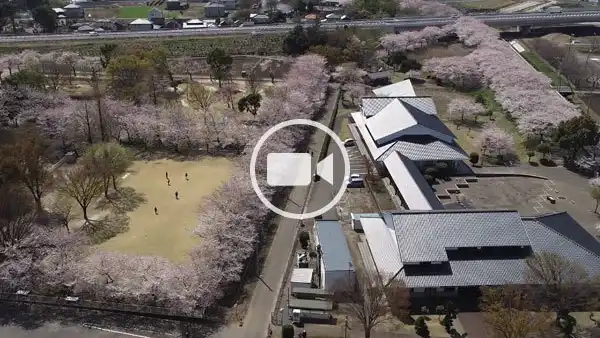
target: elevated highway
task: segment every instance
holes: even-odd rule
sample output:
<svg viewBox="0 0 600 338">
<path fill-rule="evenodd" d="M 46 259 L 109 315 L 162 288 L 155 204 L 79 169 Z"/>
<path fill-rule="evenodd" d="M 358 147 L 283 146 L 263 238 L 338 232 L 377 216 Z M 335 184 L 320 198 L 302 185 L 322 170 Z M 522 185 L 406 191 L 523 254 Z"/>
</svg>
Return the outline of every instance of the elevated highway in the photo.
<svg viewBox="0 0 600 338">
<path fill-rule="evenodd" d="M 274 25 L 261 25 L 242 27 L 220 27 L 196 29 L 174 30 L 137 31 L 115 32 L 105 32 L 97 34 L 86 34 L 82 33 L 62 34 L 14 35 L 0 35 L 0 43 L 47 41 L 80 40 L 114 39 L 137 38 L 154 38 L 196 36 L 210 36 L 248 34 L 273 34 L 286 32 L 293 28 L 296 24 L 276 24 Z M 571 24 L 577 24 L 589 22 L 600 22 L 600 11 L 587 11 L 583 12 L 547 13 L 528 13 L 486 14 L 472 15 L 472 17 L 480 20 L 490 26 L 495 27 L 533 26 L 538 27 Z M 454 23 L 458 17 L 416 17 L 393 18 L 373 20 L 362 20 L 331 22 L 325 22 L 321 24 L 322 28 L 328 30 L 346 27 L 404 29 L 418 29 L 430 26 L 442 26 Z M 307 27 L 312 24 L 303 24 Z"/>
</svg>

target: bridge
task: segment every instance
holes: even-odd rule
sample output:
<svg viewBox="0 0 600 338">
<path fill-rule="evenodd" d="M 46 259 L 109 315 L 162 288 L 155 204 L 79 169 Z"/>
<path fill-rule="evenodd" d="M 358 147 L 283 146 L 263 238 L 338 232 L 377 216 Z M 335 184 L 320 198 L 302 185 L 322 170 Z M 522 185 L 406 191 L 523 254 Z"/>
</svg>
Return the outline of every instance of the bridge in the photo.
<svg viewBox="0 0 600 338">
<path fill-rule="evenodd" d="M 80 33 L 68 34 L 11 35 L 0 36 L 0 43 L 47 41 L 78 40 L 114 39 L 133 38 L 162 38 L 169 37 L 202 36 L 236 35 L 241 34 L 275 34 L 287 32 L 297 25 L 294 24 L 276 24 L 267 25 L 240 27 L 217 27 L 197 29 L 141 31 L 113 32 L 106 32 L 94 35 Z M 589 22 L 600 22 L 600 11 L 586 11 L 584 12 L 547 13 L 506 13 L 472 15 L 472 17 L 479 20 L 492 27 L 498 27 L 533 26 L 537 27 L 570 24 L 577 24 Z M 411 29 L 419 29 L 429 26 L 442 26 L 454 23 L 458 17 L 416 17 L 391 18 L 374 20 L 362 20 L 331 22 L 320 23 L 323 30 L 331 30 L 346 27 L 370 28 Z M 313 24 L 302 24 L 307 28 Z"/>
</svg>

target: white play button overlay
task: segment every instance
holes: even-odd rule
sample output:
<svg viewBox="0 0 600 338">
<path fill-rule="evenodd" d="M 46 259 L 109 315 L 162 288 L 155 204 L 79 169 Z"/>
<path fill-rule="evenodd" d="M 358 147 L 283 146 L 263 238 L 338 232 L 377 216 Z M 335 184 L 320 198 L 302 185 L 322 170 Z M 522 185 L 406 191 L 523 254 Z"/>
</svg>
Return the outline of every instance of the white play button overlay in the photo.
<svg viewBox="0 0 600 338">
<path fill-rule="evenodd" d="M 329 154 L 326 158 L 319 162 L 317 164 L 316 172 L 318 176 L 326 181 L 330 184 L 332 185 L 334 184 L 333 163 L 333 154 Z"/>
</svg>

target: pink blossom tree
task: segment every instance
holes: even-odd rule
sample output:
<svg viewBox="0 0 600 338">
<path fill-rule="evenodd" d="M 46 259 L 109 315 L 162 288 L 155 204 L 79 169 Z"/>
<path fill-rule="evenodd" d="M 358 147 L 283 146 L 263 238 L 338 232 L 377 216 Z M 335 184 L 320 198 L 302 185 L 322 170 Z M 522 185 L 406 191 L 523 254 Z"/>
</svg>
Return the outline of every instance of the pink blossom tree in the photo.
<svg viewBox="0 0 600 338">
<path fill-rule="evenodd" d="M 460 98 L 454 98 L 448 105 L 447 114 L 448 112 L 449 117 L 453 120 L 457 127 L 462 124 L 466 124 L 469 125 L 469 129 L 471 129 L 472 122 L 476 121 L 478 116 L 485 112 L 485 108 L 480 104 L 470 99 Z"/>
<path fill-rule="evenodd" d="M 479 143 L 482 153 L 486 155 L 497 155 L 502 156 L 510 153 L 514 153 L 514 144 L 512 136 L 511 136 L 504 131 L 493 125 L 488 125 L 481 133 L 479 137 Z"/>
</svg>

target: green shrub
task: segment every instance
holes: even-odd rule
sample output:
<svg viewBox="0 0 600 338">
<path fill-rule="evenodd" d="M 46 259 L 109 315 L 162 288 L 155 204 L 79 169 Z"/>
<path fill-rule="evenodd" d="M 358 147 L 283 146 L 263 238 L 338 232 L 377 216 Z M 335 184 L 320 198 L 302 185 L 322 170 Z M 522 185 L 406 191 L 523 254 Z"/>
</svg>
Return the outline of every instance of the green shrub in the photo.
<svg viewBox="0 0 600 338">
<path fill-rule="evenodd" d="M 299 241 L 302 247 L 302 248 L 306 249 L 307 248 L 309 243 L 310 237 L 309 233 L 306 231 L 302 231 L 299 235 Z"/>
<path fill-rule="evenodd" d="M 474 165 L 478 163 L 480 158 L 480 155 L 476 152 L 471 152 L 469 156 L 469 161 Z"/>
<path fill-rule="evenodd" d="M 282 338 L 295 338 L 294 334 L 294 328 L 292 325 L 288 324 L 282 326 Z"/>
</svg>

